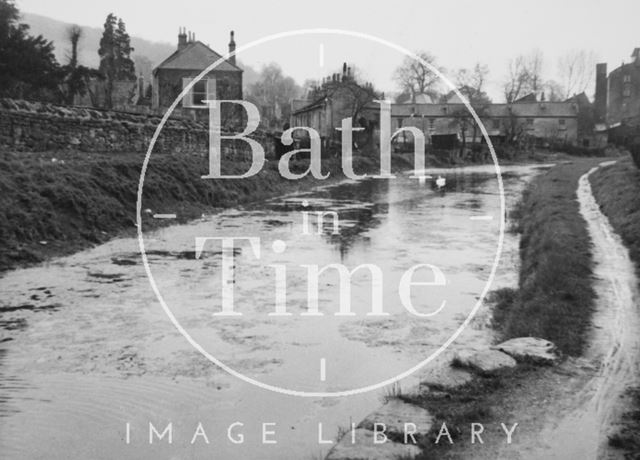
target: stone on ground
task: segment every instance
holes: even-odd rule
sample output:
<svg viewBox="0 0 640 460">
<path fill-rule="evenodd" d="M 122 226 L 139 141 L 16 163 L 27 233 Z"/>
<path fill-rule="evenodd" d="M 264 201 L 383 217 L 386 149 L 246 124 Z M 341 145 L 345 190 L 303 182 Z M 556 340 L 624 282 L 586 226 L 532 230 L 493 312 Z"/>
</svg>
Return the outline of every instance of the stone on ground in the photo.
<svg viewBox="0 0 640 460">
<path fill-rule="evenodd" d="M 325 460 L 389 460 L 398 458 L 407 459 L 415 457 L 421 453 L 421 449 L 415 445 L 411 444 L 396 443 L 389 441 L 379 444 L 374 444 L 374 432 L 364 429 L 355 429 L 355 443 L 352 444 L 352 432 L 347 433 L 329 453 Z"/>
<path fill-rule="evenodd" d="M 502 370 L 515 367 L 517 363 L 514 358 L 500 351 L 491 349 L 472 353 L 474 354 L 458 354 L 456 359 L 459 364 L 481 374 L 493 374 Z"/>
<path fill-rule="evenodd" d="M 530 362 L 542 364 L 553 364 L 559 361 L 559 356 L 556 351 L 556 346 L 551 342 L 543 339 L 532 337 L 521 337 L 508 340 L 491 348 L 500 351 L 509 355 L 518 361 Z"/>
<path fill-rule="evenodd" d="M 425 386 L 431 389 L 442 390 L 452 390 L 460 387 L 469 382 L 473 379 L 473 375 L 465 370 L 446 366 L 441 368 L 436 369 L 422 380 L 420 384 L 423 388 Z"/>
<path fill-rule="evenodd" d="M 415 439 L 418 440 L 427 435 L 433 423 L 433 417 L 427 410 L 415 405 L 403 402 L 395 397 L 374 412 L 369 415 L 359 424 L 358 428 L 362 428 L 373 431 L 375 423 L 384 424 L 386 434 L 396 440 L 404 441 L 405 425 L 406 424 L 415 424 Z M 409 425 L 408 429 L 413 431 L 413 426 Z M 409 436 L 408 443 L 413 442 Z"/>
</svg>

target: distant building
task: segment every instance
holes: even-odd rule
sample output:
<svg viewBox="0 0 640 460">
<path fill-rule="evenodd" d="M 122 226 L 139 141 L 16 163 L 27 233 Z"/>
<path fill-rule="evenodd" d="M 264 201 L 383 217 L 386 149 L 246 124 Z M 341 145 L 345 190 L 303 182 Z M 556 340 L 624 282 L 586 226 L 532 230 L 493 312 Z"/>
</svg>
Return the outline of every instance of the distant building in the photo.
<svg viewBox="0 0 640 460">
<path fill-rule="evenodd" d="M 537 102 L 520 101 L 513 104 L 484 104 L 474 108 L 493 142 L 499 143 L 507 139 L 514 140 L 529 138 L 573 144 L 578 143 L 579 125 L 578 119 L 579 107 L 576 101 L 571 100 L 563 102 Z M 451 102 L 443 103 L 391 103 L 391 125 L 392 132 L 404 127 L 416 127 L 422 131 L 428 144 L 443 145 L 438 141 L 445 140 L 448 146 L 457 139 L 461 142 L 463 133 L 467 142 L 484 142 L 482 132 L 476 124 L 466 106 L 457 98 L 450 98 Z M 352 112 L 345 110 L 344 94 L 342 100 L 335 95 L 331 98 L 321 98 L 309 104 L 294 100 L 291 126 L 310 126 L 324 138 L 340 139 L 341 118 L 350 117 Z M 353 127 L 366 125 L 370 127 L 370 132 L 379 129 L 379 118 L 380 104 L 372 102 L 375 97 L 371 96 L 369 101 L 360 111 Z M 402 142 L 411 137 L 409 133 L 402 133 L 397 141 Z"/>
<path fill-rule="evenodd" d="M 152 107 L 157 108 L 169 107 L 189 83 L 205 69 L 222 58 L 220 54 L 213 50 L 203 43 L 195 39 L 195 35 L 181 28 L 178 38 L 177 50 L 153 70 L 153 84 Z M 243 70 L 236 65 L 235 55 L 228 59 L 224 60 L 194 85 L 189 93 L 180 101 L 179 106 L 185 109 L 197 109 L 205 107 L 203 101 L 208 98 L 213 99 L 242 100 L 242 82 Z M 236 46 L 232 30 L 228 47 L 230 53 L 234 51 Z"/>
<path fill-rule="evenodd" d="M 310 98 L 306 100 L 292 100 L 292 111 L 290 119 L 290 126 L 301 126 L 313 128 L 320 135 L 323 140 L 340 140 L 340 133 L 336 130 L 341 127 L 342 118 L 355 118 L 354 127 L 361 127 L 368 124 L 365 118 L 366 112 L 365 108 L 375 99 L 379 97 L 370 83 L 360 83 L 352 77 L 350 69 L 345 62 L 341 73 L 336 73 L 323 80 L 321 84 L 310 92 Z"/>
<path fill-rule="evenodd" d="M 492 141 L 500 142 L 509 137 L 516 138 L 527 137 L 574 144 L 578 141 L 578 106 L 573 102 L 520 102 L 512 104 L 485 104 L 474 108 Z M 409 126 L 417 127 L 423 132 L 428 143 L 433 143 L 440 136 L 455 136 L 461 140 L 463 131 L 467 142 L 483 142 L 482 131 L 476 125 L 466 106 L 456 101 L 451 103 L 427 104 L 391 104 L 392 131 Z M 370 110 L 375 111 L 378 107 L 371 106 Z"/>
<path fill-rule="evenodd" d="M 605 123 L 609 133 L 610 140 L 616 143 L 626 144 L 640 138 L 640 48 L 634 48 L 631 57 L 631 62 L 623 64 L 612 71 L 607 75 L 607 65 L 603 63 L 596 65 L 596 92 L 595 115 L 597 122 Z"/>
</svg>

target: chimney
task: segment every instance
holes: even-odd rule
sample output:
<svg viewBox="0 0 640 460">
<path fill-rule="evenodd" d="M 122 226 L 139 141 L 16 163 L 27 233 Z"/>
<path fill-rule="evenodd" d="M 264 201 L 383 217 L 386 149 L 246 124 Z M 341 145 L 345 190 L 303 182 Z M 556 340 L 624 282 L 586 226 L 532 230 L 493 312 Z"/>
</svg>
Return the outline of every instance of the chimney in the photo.
<svg viewBox="0 0 640 460">
<path fill-rule="evenodd" d="M 236 48 L 236 44 L 234 38 L 234 30 L 230 31 L 230 41 L 228 46 L 229 52 L 230 54 L 235 52 Z M 234 53 L 228 60 L 231 64 L 236 65 L 236 57 Z"/>
<path fill-rule="evenodd" d="M 187 37 L 185 29 L 181 27 L 179 30 L 178 41 L 178 50 L 180 50 L 184 49 L 187 45 Z"/>
<path fill-rule="evenodd" d="M 595 121 L 602 123 L 606 121 L 607 101 L 608 97 L 607 92 L 607 63 L 598 63 L 596 66 L 596 75 L 595 98 L 594 102 L 595 116 Z"/>
</svg>

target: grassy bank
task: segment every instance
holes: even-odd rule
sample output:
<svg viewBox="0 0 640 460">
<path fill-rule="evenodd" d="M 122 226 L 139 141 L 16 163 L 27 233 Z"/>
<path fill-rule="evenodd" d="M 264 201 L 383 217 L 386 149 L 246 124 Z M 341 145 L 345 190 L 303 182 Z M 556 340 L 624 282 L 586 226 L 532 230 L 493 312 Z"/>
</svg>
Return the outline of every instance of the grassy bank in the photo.
<svg viewBox="0 0 640 460">
<path fill-rule="evenodd" d="M 520 251 L 521 265 L 518 291 L 499 293 L 500 300 L 494 311 L 494 319 L 502 339 L 525 336 L 534 336 L 553 341 L 563 353 L 578 356 L 583 350 L 594 304 L 595 294 L 592 287 L 592 261 L 590 249 L 591 244 L 585 221 L 580 214 L 576 193 L 579 178 L 601 160 L 576 159 L 569 163 L 558 165 L 534 179 L 525 191 L 521 202 L 512 217 L 516 219 L 515 230 L 521 233 Z"/>
<path fill-rule="evenodd" d="M 123 234 L 133 234 L 135 229 L 137 190 L 144 155 L 138 154 L 23 153 L 1 153 L 0 159 L 0 271 L 42 261 L 49 257 L 68 254 Z M 167 155 L 153 155 L 146 175 L 142 207 L 149 211 L 144 214 L 144 229 L 151 228 L 159 223 L 151 217 L 151 213 L 176 213 L 180 222 L 223 208 L 258 200 L 300 188 L 316 185 L 321 181 L 310 179 L 292 181 L 281 178 L 275 161 L 268 162 L 259 174 L 243 180 L 202 180 L 201 176 L 207 172 L 206 158 L 193 155 Z M 356 157 L 353 164 L 356 172 L 371 171 L 378 167 L 376 158 Z M 331 172 L 334 180 L 341 178 L 339 160 L 330 160 L 323 164 L 324 172 Z M 247 171 L 250 165 L 242 162 L 233 162 L 226 174 L 241 174 Z M 411 167 L 404 155 L 396 160 L 395 168 Z M 299 162 L 292 168 L 302 172 L 307 165 Z"/>
<path fill-rule="evenodd" d="M 603 212 L 630 251 L 630 256 L 637 266 L 640 274 L 640 169 L 636 168 L 628 158 L 611 166 L 599 169 L 591 177 L 591 184 L 594 195 Z"/>
<path fill-rule="evenodd" d="M 612 166 L 599 169 L 590 177 L 593 193 L 602 210 L 629 250 L 631 258 L 636 266 L 639 277 L 640 275 L 640 170 L 633 165 L 629 158 Z M 620 426 L 620 431 L 610 438 L 610 444 L 614 447 L 625 450 L 631 454 L 640 452 L 640 384 L 629 391 L 628 397 L 630 404 L 629 410 L 618 422 Z"/>
<path fill-rule="evenodd" d="M 501 290 L 495 293 L 494 321 L 500 340 L 524 336 L 536 336 L 554 342 L 563 353 L 570 355 L 579 355 L 585 346 L 595 297 L 591 284 L 592 270 L 591 244 L 586 224 L 579 211 L 576 192 L 580 176 L 602 160 L 598 159 L 573 158 L 568 162 L 563 162 L 540 174 L 528 185 L 518 206 L 511 214 L 514 230 L 522 234 L 520 246 L 521 269 L 518 289 Z M 426 408 L 435 418 L 434 427 L 421 446 L 426 450 L 420 459 L 445 458 L 458 458 L 457 455 L 468 455 L 474 448 L 469 443 L 469 423 L 497 421 L 488 436 L 500 436 L 498 422 L 510 419 L 522 400 L 523 390 L 529 398 L 552 398 L 556 381 L 552 368 L 520 363 L 516 368 L 505 370 L 494 375 L 476 376 L 469 383 L 457 388 L 431 388 L 417 395 L 401 396 L 404 401 Z M 455 445 L 451 446 L 447 442 L 433 445 L 443 422 L 447 424 Z"/>
</svg>

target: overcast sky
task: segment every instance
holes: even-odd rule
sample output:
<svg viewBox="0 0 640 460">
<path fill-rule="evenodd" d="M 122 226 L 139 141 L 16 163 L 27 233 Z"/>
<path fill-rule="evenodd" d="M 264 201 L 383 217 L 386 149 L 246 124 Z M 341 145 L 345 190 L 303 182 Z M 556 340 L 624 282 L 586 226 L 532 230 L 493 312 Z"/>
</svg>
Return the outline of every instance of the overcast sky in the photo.
<svg viewBox="0 0 640 460">
<path fill-rule="evenodd" d="M 16 0 L 19 9 L 78 24 L 101 27 L 107 14 L 111 12 L 124 19 L 130 34 L 156 41 L 175 43 L 179 26 L 184 26 L 196 33 L 196 37 L 221 53 L 226 51 L 229 30 L 235 29 L 238 46 L 275 33 L 307 28 L 334 28 L 370 34 L 412 50 L 424 49 L 436 55 L 440 64 L 448 69 L 472 67 L 477 61 L 489 65 L 491 83 L 488 90 L 494 100 L 502 100 L 501 88 L 509 58 L 539 48 L 545 56 L 544 79 L 557 79 L 557 63 L 559 56 L 573 49 L 593 50 L 600 62 L 607 62 L 611 69 L 628 59 L 633 47 L 640 47 L 640 0 L 547 0 L 525 1 L 504 0 L 420 1 L 342 1 L 325 0 L 312 2 L 292 1 L 194 0 L 185 1 L 146 0 Z M 301 83 L 307 78 L 318 78 L 339 67 L 341 62 L 348 61 L 381 89 L 388 91 L 397 90 L 390 74 L 403 58 L 401 54 L 379 44 L 336 36 L 317 35 L 284 39 L 256 47 L 237 58 L 257 68 L 266 62 L 277 61 L 285 72 Z M 320 43 L 324 48 L 324 62 L 320 58 Z"/>
</svg>

